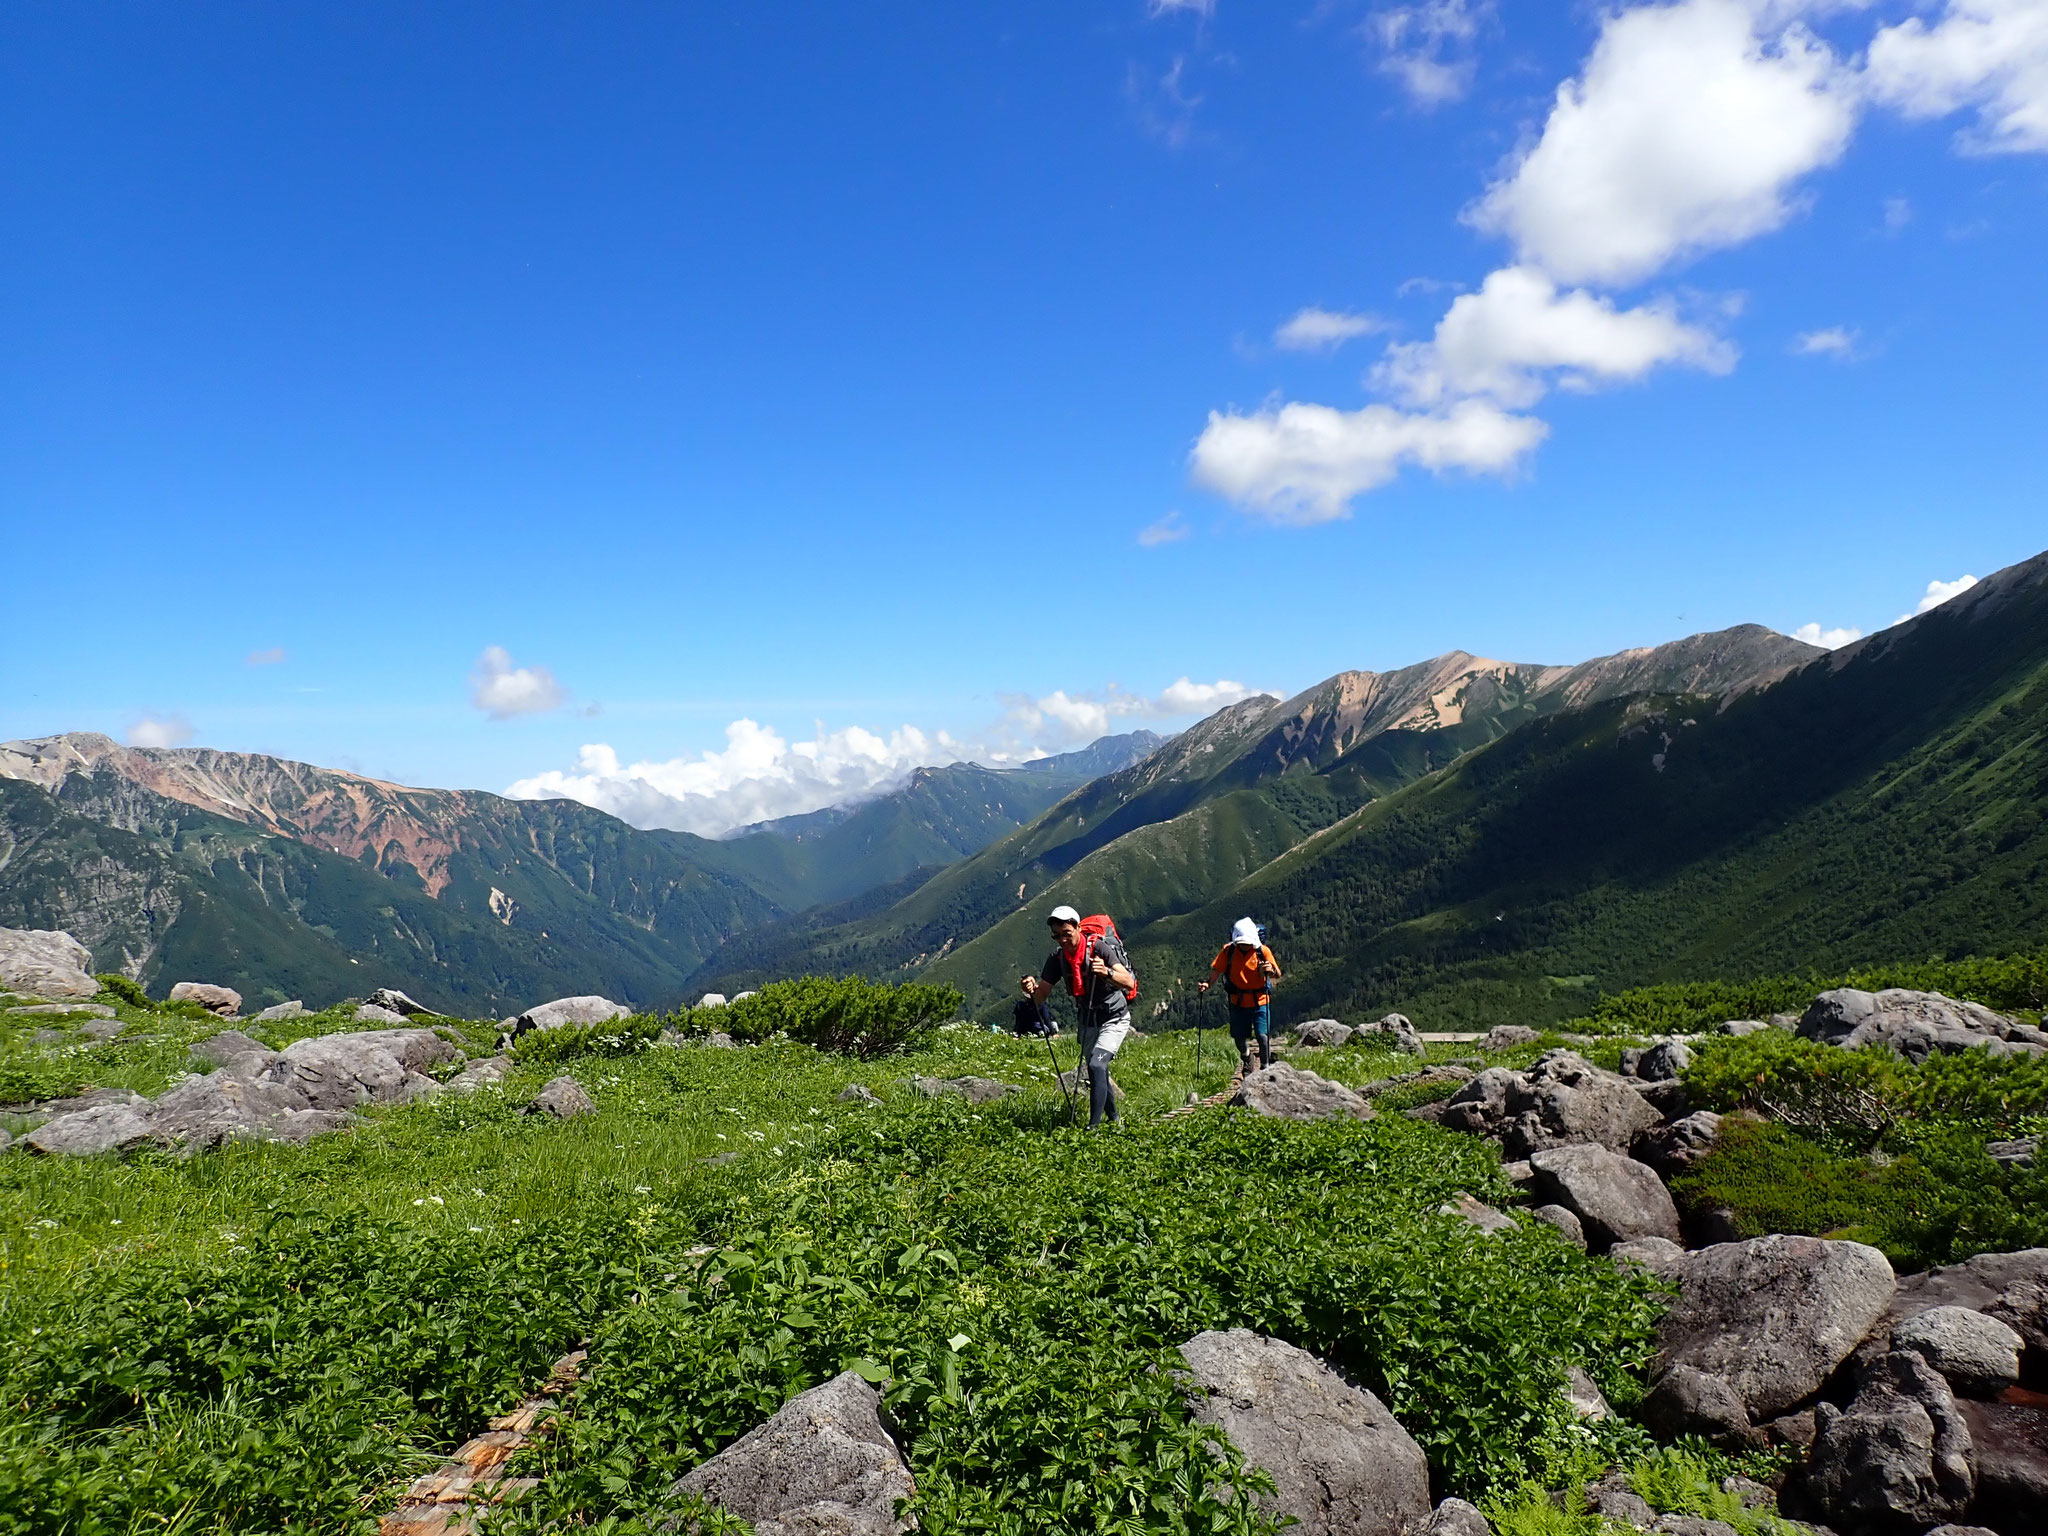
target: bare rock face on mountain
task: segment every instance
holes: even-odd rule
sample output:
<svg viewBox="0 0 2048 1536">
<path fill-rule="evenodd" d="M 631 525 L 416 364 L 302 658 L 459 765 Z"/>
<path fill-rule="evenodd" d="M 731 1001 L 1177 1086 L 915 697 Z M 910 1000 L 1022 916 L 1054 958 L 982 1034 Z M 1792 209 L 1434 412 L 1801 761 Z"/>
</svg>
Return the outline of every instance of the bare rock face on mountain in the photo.
<svg viewBox="0 0 2048 1536">
<path fill-rule="evenodd" d="M 1334 1115 L 1362 1119 L 1372 1118 L 1374 1111 L 1364 1099 L 1345 1086 L 1280 1061 L 1244 1077 L 1231 1102 L 1261 1116 L 1297 1120 L 1318 1120 Z"/>
<path fill-rule="evenodd" d="M 91 999 L 100 989 L 91 972 L 92 954 L 67 931 L 0 928 L 0 990 L 53 999 Z"/>
<path fill-rule="evenodd" d="M 1820 993 L 1798 1022 L 1800 1036 L 1847 1048 L 1878 1044 L 1915 1063 L 1937 1053 L 1986 1048 L 1997 1054 L 2048 1054 L 2048 1034 L 2010 1019 L 1976 1003 L 1948 998 L 1940 994 L 1892 988 L 1872 993 L 1846 987 Z"/>
<path fill-rule="evenodd" d="M 1776 1235 L 1714 1246 L 1684 1256 L 1677 1270 L 1680 1293 L 1659 1327 L 1659 1368 L 1688 1367 L 1728 1383 L 1753 1424 L 1781 1415 L 1807 1402 L 1880 1320 L 1892 1298 L 1895 1283 L 1891 1266 L 1880 1251 L 1859 1243 Z"/>
<path fill-rule="evenodd" d="M 693 1496 L 750 1523 L 757 1536 L 895 1536 L 911 1527 L 896 1514 L 897 1504 L 914 1496 L 914 1482 L 898 1443 L 896 1429 L 873 1386 L 851 1371 L 791 1399 L 771 1418 L 678 1480 L 669 1491 L 673 1502 Z M 670 1531 L 687 1529 L 679 1515 L 662 1525 Z"/>
<path fill-rule="evenodd" d="M 604 1023 L 631 1015 L 631 1008 L 597 995 L 580 995 L 555 1000 L 538 1006 L 501 1022 L 501 1026 L 516 1034 L 571 1025 L 580 1026 Z"/>
<path fill-rule="evenodd" d="M 242 995 L 231 988 L 205 983 L 187 981 L 175 984 L 169 994 L 169 1002 L 193 1002 L 208 1011 L 224 1018 L 233 1018 L 240 1012 Z"/>
<path fill-rule="evenodd" d="M 1965 1513 L 1974 1491 L 1970 1432 L 1946 1383 L 1918 1354 L 1898 1352 L 1882 1357 L 1864 1375 L 1847 1411 L 1825 1402 L 1817 1407 L 1817 1433 L 1804 1477 L 1805 1495 L 1833 1526 L 1855 1531 L 1913 1533 Z"/>
<path fill-rule="evenodd" d="M 1660 1237 L 1675 1241 L 1681 1236 L 1677 1208 L 1657 1174 L 1644 1164 L 1600 1146 L 1583 1145 L 1547 1149 L 1530 1154 L 1538 1198 L 1566 1207 L 1579 1217 L 1586 1242 L 1593 1251 L 1603 1251 L 1617 1242 L 1644 1237 Z"/>
<path fill-rule="evenodd" d="M 1540 1149 L 1577 1144 L 1592 1144 L 1625 1151 L 1638 1135 L 1660 1122 L 1660 1115 L 1626 1079 L 1595 1067 L 1574 1052 L 1558 1050 L 1547 1053 L 1526 1072 L 1489 1067 L 1451 1097 L 1437 1122 L 1446 1128 L 1496 1138 L 1509 1158 L 1526 1158 Z"/>
<path fill-rule="evenodd" d="M 1201 1333 L 1180 1347 L 1201 1393 L 1193 1406 L 1196 1418 L 1219 1427 L 1247 1460 L 1273 1477 L 1277 1494 L 1267 1503 L 1274 1513 L 1292 1517 L 1303 1536 L 1401 1536 L 1431 1515 L 1428 1467 L 1421 1449 L 1374 1394 L 1352 1385 L 1315 1357 L 1287 1343 L 1243 1329 Z"/>
</svg>

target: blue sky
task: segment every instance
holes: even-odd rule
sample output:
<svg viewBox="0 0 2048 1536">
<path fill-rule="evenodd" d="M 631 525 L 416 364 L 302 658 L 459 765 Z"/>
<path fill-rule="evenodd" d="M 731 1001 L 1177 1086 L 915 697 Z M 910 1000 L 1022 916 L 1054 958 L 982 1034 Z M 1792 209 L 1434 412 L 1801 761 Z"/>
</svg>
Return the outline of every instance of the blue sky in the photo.
<svg viewBox="0 0 2048 1536">
<path fill-rule="evenodd" d="M 637 818 L 703 829 L 857 793 L 918 758 L 1060 749 L 1107 727 L 1169 729 L 1243 687 L 1294 690 L 1347 667 L 1391 668 L 1447 650 L 1557 663 L 1739 622 L 1868 631 L 1912 610 L 1928 590 L 2047 547 L 2048 0 L 1689 0 L 1658 6 L 1045 3 L 1028 7 L 557 5 L 12 5 L 0 17 L 0 518 L 17 600 L 0 654 L 0 737 L 74 730 L 283 754 L 427 785 L 569 789 Z"/>
</svg>

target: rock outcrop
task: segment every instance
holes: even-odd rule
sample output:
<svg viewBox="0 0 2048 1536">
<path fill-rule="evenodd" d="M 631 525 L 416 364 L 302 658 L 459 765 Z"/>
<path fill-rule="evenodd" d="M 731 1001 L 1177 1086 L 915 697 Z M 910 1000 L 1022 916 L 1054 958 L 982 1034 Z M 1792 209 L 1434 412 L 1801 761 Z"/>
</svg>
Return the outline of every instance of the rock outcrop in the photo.
<svg viewBox="0 0 2048 1536">
<path fill-rule="evenodd" d="M 1538 1031 L 1527 1026 L 1504 1024 L 1495 1026 L 1477 1042 L 1479 1050 L 1490 1053 L 1503 1052 L 1533 1043 L 1540 1038 Z"/>
<path fill-rule="evenodd" d="M 1702 1109 L 1666 1124 L 1652 1127 L 1639 1136 L 1634 1146 L 1634 1155 L 1667 1180 L 1684 1172 L 1706 1157 L 1712 1150 L 1720 1132 L 1722 1115 Z"/>
<path fill-rule="evenodd" d="M 1587 1245 L 1595 1252 L 1604 1251 L 1615 1243 L 1643 1237 L 1660 1237 L 1675 1241 L 1681 1237 L 1678 1210 L 1661 1180 L 1649 1166 L 1601 1146 L 1581 1145 L 1545 1149 L 1530 1154 L 1536 1194 L 1542 1201 L 1563 1206 L 1578 1216 Z"/>
<path fill-rule="evenodd" d="M 1937 1053 L 1986 1048 L 1997 1054 L 2048 1054 L 2048 1033 L 2019 1023 L 1976 1003 L 1952 999 L 1940 994 L 1889 988 L 1875 993 L 1844 987 L 1819 994 L 1798 1021 L 1800 1036 L 1848 1048 L 1877 1044 L 1915 1063 Z"/>
<path fill-rule="evenodd" d="M 1244 1329 L 1201 1333 L 1180 1347 L 1200 1392 L 1193 1405 L 1196 1418 L 1218 1427 L 1247 1460 L 1272 1476 L 1277 1493 L 1267 1504 L 1275 1513 L 1292 1517 L 1303 1536 L 1402 1536 L 1431 1516 L 1428 1468 L 1421 1449 L 1373 1394 L 1347 1382 L 1326 1364 L 1292 1345 Z"/>
<path fill-rule="evenodd" d="M 1685 1367 L 1727 1383 L 1752 1425 L 1806 1404 L 1884 1315 L 1896 1283 L 1884 1254 L 1861 1243 L 1776 1235 L 1710 1247 L 1684 1256 L 1675 1266 L 1680 1293 L 1659 1327 L 1659 1373 Z"/>
<path fill-rule="evenodd" d="M 1946 1304 L 1918 1312 L 1892 1328 L 1891 1349 L 1917 1353 L 1948 1382 L 1952 1391 L 1965 1396 L 1992 1397 L 2017 1382 L 2023 1340 L 2009 1325 L 1980 1311 Z"/>
<path fill-rule="evenodd" d="M 533 1030 L 544 1030 L 570 1025 L 581 1026 L 603 1023 L 632 1015 L 631 1008 L 597 995 L 580 995 L 550 1001 L 501 1021 L 501 1027 L 517 1035 Z"/>
<path fill-rule="evenodd" d="M 2048 1386 L 2048 1247 L 2013 1252 L 1980 1254 L 1961 1264 L 1939 1267 L 1903 1280 L 1890 1310 L 1894 1326 L 1916 1313 L 1937 1306 L 1968 1307 L 2004 1323 L 2018 1333 L 2027 1349 L 2022 1368 L 2028 1379 Z"/>
<path fill-rule="evenodd" d="M 379 988 L 372 991 L 366 1002 L 408 1018 L 415 1015 L 432 1015 L 433 1011 L 411 998 L 401 990 L 394 988 Z"/>
<path fill-rule="evenodd" d="M 1574 1052 L 1559 1050 L 1548 1053 L 1525 1073 L 1497 1067 L 1483 1071 L 1448 1100 L 1437 1122 L 1446 1128 L 1498 1139 L 1509 1158 L 1523 1158 L 1547 1148 L 1586 1143 L 1624 1152 L 1639 1135 L 1659 1123 L 1660 1116 L 1624 1077 L 1596 1068 Z"/>
<path fill-rule="evenodd" d="M 92 958 L 90 951 L 67 931 L 0 928 L 0 990 L 57 1000 L 93 998 L 100 989 L 91 972 Z"/>
<path fill-rule="evenodd" d="M 1310 1047 L 1340 1047 L 1350 1041 L 1354 1033 L 1353 1028 L 1334 1019 L 1319 1019 L 1306 1022 L 1296 1029 L 1294 1042 L 1297 1046 Z"/>
<path fill-rule="evenodd" d="M 1372 1118 L 1373 1108 L 1349 1088 L 1284 1062 L 1277 1062 L 1243 1078 L 1231 1101 L 1233 1105 L 1248 1109 L 1259 1116 L 1297 1120 L 1318 1120 L 1334 1115 L 1362 1119 Z"/>
<path fill-rule="evenodd" d="M 254 1016 L 257 1022 L 270 1022 L 287 1020 L 305 1016 L 309 1013 L 301 1000 L 292 1000 L 283 1003 L 266 1007 Z"/>
<path fill-rule="evenodd" d="M 548 1114 L 559 1121 L 596 1113 L 596 1105 L 581 1084 L 571 1076 L 561 1075 L 547 1083 L 525 1109 L 527 1114 Z"/>
<path fill-rule="evenodd" d="M 174 984 L 167 998 L 172 1003 L 191 1002 L 221 1018 L 232 1018 L 238 1015 L 242 1004 L 242 995 L 232 988 L 206 983 L 185 981 Z"/>
<path fill-rule="evenodd" d="M 1398 1013 L 1390 1013 L 1379 1020 L 1360 1026 L 1352 1035 L 1351 1044 L 1394 1049 L 1405 1054 L 1420 1056 L 1424 1054 L 1425 1048 L 1411 1021 L 1405 1016 Z"/>
<path fill-rule="evenodd" d="M 911 1528 L 896 1513 L 898 1503 L 914 1496 L 914 1483 L 877 1390 L 851 1371 L 789 1400 L 773 1417 L 679 1479 L 669 1490 L 673 1503 L 694 1497 L 749 1522 L 757 1536 L 894 1536 Z M 679 1516 L 664 1524 L 669 1531 L 690 1529 Z"/>
<path fill-rule="evenodd" d="M 353 1022 L 401 1026 L 408 1022 L 408 1015 L 372 1002 L 359 1004 L 353 1011 L 351 1017 Z"/>
<path fill-rule="evenodd" d="M 1817 1433 L 1803 1479 L 1805 1497 L 1831 1525 L 1853 1531 L 1913 1533 L 1961 1516 L 1969 1506 L 1974 1490 L 1970 1432 L 1945 1382 L 1919 1355 L 1902 1351 L 1881 1357 L 1864 1375 L 1847 1410 L 1824 1402 L 1817 1406 Z"/>
</svg>

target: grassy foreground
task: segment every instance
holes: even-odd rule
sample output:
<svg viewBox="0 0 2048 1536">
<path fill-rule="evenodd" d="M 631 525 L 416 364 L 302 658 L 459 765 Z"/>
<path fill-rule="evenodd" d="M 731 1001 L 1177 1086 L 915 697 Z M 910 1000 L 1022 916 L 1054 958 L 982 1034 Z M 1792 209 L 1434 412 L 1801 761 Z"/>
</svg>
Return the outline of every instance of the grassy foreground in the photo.
<svg viewBox="0 0 2048 1536">
<path fill-rule="evenodd" d="M 244 1144 L 192 1159 L 0 1160 L 0 1533 L 368 1532 L 404 1482 L 536 1385 L 556 1355 L 587 1342 L 596 1370 L 538 1460 L 547 1482 L 498 1528 L 638 1531 L 677 1474 L 772 1413 L 789 1394 L 851 1367 L 879 1380 L 907 1434 L 924 1531 L 1248 1532 L 1269 1529 L 1229 1448 L 1189 1420 L 1170 1372 L 1173 1345 L 1205 1327 L 1251 1326 L 1330 1357 L 1381 1394 L 1428 1451 L 1439 1493 L 1510 1499 L 1527 1478 L 1554 1485 L 1597 1466 L 1638 1432 L 1578 1428 L 1558 1394 L 1573 1364 L 1626 1404 L 1658 1309 L 1648 1282 L 1578 1254 L 1538 1224 L 1491 1240 L 1435 1210 L 1455 1190 L 1507 1201 L 1493 1148 L 1388 1114 L 1366 1124 L 1295 1125 L 1217 1111 L 1163 1120 L 1196 1081 L 1193 1036 L 1134 1040 L 1119 1064 L 1128 1128 L 1102 1136 L 1068 1128 L 1044 1045 L 954 1028 L 913 1054 L 865 1063 L 783 1042 L 730 1051 L 689 1045 L 527 1068 L 502 1090 L 375 1113 L 361 1128 L 295 1148 Z M 212 1025 L 161 1015 L 136 1043 L 34 1049 L 9 1031 L 16 1066 L 154 1089 Z M 911 1093 L 909 1074 L 995 1076 L 1027 1090 L 980 1109 Z M 516 1112 L 548 1074 L 577 1074 L 600 1113 L 561 1124 Z M 1316 1068 L 1355 1083 L 1413 1065 L 1393 1055 L 1333 1051 Z M 1228 1048 L 1209 1035 L 1199 1087 L 1221 1087 Z M 886 1101 L 867 1109 L 835 1097 L 858 1080 Z"/>
</svg>

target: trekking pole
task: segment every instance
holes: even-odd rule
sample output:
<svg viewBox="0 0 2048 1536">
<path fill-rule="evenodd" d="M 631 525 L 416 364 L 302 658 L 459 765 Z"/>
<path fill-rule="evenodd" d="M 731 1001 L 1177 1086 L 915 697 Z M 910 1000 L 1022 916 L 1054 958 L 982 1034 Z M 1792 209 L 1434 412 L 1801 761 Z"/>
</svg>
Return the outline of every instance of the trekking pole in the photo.
<svg viewBox="0 0 2048 1536">
<path fill-rule="evenodd" d="M 1194 1071 L 1191 1083 L 1190 1102 L 1198 1102 L 1200 1097 L 1199 1084 L 1203 1050 L 1203 1033 L 1205 1025 L 1206 1012 L 1203 1005 L 1205 1001 L 1198 991 L 1195 1006 L 1197 1025 L 1197 1049 L 1195 1055 Z"/>
<path fill-rule="evenodd" d="M 1063 1090 L 1067 1101 L 1069 1125 L 1075 1120 L 1076 1113 L 1073 1095 L 1074 1089 L 1067 1085 L 1058 1066 L 1057 1056 L 1053 1046 L 1053 1036 L 1048 1034 L 1043 1037 L 1055 1076 L 1055 1081 Z"/>
</svg>

